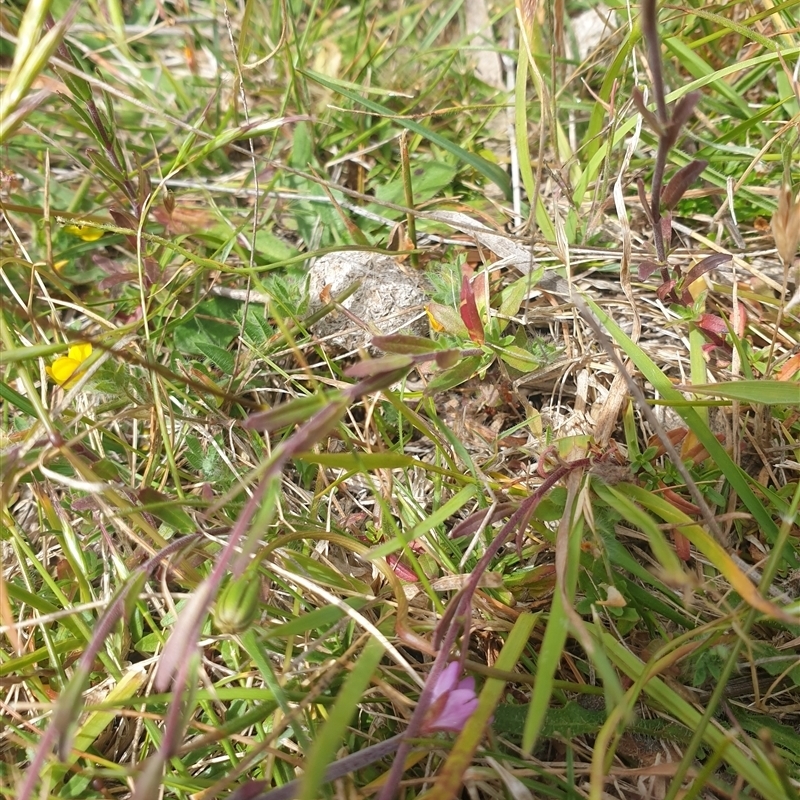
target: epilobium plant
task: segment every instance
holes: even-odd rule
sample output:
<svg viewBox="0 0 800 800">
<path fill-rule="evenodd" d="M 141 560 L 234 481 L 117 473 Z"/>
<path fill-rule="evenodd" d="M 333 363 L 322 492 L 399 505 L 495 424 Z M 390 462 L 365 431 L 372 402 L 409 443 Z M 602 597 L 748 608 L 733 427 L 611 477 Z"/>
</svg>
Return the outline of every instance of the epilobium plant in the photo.
<svg viewBox="0 0 800 800">
<path fill-rule="evenodd" d="M 459 663 L 454 661 L 447 664 L 437 676 L 434 669 L 422 697 L 430 691 L 430 698 L 419 733 L 425 735 L 441 732 L 459 733 L 463 729 L 477 707 L 478 701 L 473 677 L 458 679 L 461 670 Z M 325 773 L 325 781 L 330 782 L 371 764 L 397 751 L 408 737 L 406 731 L 382 742 L 349 755 L 331 764 Z M 267 781 L 251 781 L 240 787 L 228 800 L 292 800 L 301 788 L 301 779 L 296 779 L 278 788 L 264 792 Z"/>
<path fill-rule="evenodd" d="M 438 676 L 433 686 L 430 705 L 422 725 L 422 733 L 431 733 L 439 731 L 460 732 L 477 707 L 478 701 L 475 691 L 475 681 L 471 676 L 458 681 L 460 670 L 458 662 L 450 662 Z"/>
<path fill-rule="evenodd" d="M 656 134 L 658 141 L 650 195 L 649 200 L 641 177 L 637 182 L 640 200 L 653 232 L 656 261 L 645 260 L 640 263 L 640 278 L 645 279 L 655 271 L 659 270 L 663 281 L 658 291 L 660 298 L 690 306 L 692 299 L 686 287 L 703 274 L 729 258 L 724 254 L 715 254 L 701 261 L 683 277 L 678 269 L 671 275 L 667 261 L 672 230 L 672 212 L 692 183 L 697 180 L 708 165 L 708 161 L 696 159 L 675 172 L 665 187 L 664 182 L 668 155 L 679 139 L 682 128 L 690 118 L 701 96 L 699 91 L 689 92 L 671 107 L 667 105 L 661 54 L 661 41 L 658 33 L 656 0 L 642 0 L 641 24 L 650 66 L 655 113 L 646 107 L 642 93 L 636 88 L 633 92 L 634 103 L 652 131 Z"/>
</svg>

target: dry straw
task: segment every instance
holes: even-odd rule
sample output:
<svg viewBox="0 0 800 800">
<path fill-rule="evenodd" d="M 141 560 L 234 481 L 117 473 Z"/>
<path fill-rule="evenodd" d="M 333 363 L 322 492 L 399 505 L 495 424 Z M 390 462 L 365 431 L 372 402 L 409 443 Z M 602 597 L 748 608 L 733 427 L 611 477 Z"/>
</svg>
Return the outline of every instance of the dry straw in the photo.
<svg viewBox="0 0 800 800">
<path fill-rule="evenodd" d="M 790 185 L 784 184 L 780 191 L 778 207 L 770 222 L 778 254 L 787 270 L 791 265 L 800 243 L 800 194 L 794 198 L 792 189 Z"/>
</svg>

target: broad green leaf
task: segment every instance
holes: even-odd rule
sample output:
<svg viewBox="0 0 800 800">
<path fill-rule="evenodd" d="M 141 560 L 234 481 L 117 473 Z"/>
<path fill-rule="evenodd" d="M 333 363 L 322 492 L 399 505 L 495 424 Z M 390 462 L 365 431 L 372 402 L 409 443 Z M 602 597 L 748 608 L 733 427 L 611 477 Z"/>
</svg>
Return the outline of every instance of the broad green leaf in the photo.
<svg viewBox="0 0 800 800">
<path fill-rule="evenodd" d="M 203 347 L 207 344 L 223 347 L 227 346 L 236 335 L 238 329 L 234 322 L 235 314 L 242 304 L 225 298 L 216 297 L 200 303 L 190 314 L 188 318 L 184 317 L 174 331 L 175 347 L 184 355 L 205 355 Z"/>
<path fill-rule="evenodd" d="M 451 185 L 457 174 L 457 169 L 449 165 L 433 161 L 414 164 L 411 170 L 411 179 L 415 203 L 428 200 L 440 193 L 445 188 Z M 398 205 L 405 205 L 405 189 L 402 179 L 397 179 L 389 182 L 382 183 L 375 188 L 375 197 L 380 200 Z"/>
<path fill-rule="evenodd" d="M 457 309 L 447 305 L 431 302 L 425 307 L 431 324 L 431 329 L 437 332 L 445 332 L 465 339 L 469 339 L 469 333 Z"/>
<path fill-rule="evenodd" d="M 516 345 L 508 345 L 501 348 L 497 348 L 497 352 L 502 360 L 514 369 L 524 373 L 530 373 L 542 367 L 541 360 L 523 348 Z"/>
</svg>

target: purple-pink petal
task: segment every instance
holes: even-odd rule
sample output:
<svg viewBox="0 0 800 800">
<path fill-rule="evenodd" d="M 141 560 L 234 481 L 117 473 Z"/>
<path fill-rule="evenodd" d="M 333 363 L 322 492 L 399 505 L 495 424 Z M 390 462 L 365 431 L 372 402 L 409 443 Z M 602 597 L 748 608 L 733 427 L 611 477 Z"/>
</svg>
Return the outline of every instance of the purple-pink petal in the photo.
<svg viewBox="0 0 800 800">
<path fill-rule="evenodd" d="M 439 697 L 455 688 L 458 678 L 459 667 L 457 662 L 450 662 L 439 675 L 437 680 L 433 687 L 430 704 L 433 705 Z"/>
<path fill-rule="evenodd" d="M 462 690 L 455 690 L 450 694 L 442 711 L 431 724 L 431 729 L 457 732 L 464 728 L 467 721 L 477 707 L 478 701 L 474 691 Z"/>
</svg>

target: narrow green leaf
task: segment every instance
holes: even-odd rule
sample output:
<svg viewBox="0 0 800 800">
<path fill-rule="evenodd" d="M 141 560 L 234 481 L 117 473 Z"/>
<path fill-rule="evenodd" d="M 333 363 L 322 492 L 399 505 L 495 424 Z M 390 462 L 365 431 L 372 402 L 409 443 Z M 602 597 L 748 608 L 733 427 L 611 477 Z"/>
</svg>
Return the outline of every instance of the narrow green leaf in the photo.
<svg viewBox="0 0 800 800">
<path fill-rule="evenodd" d="M 610 506 L 622 514 L 623 518 L 647 535 L 653 552 L 665 571 L 665 578 L 671 583 L 681 584 L 685 582 L 687 578 L 673 547 L 668 543 L 658 524 L 645 512 L 632 501 L 627 490 L 638 488 L 622 484 L 619 488 L 610 486 L 598 480 L 592 480 L 592 487 L 599 497 Z"/>
<path fill-rule="evenodd" d="M 470 767 L 475 752 L 502 696 L 506 683 L 503 679 L 488 678 L 480 694 L 478 707 L 460 733 L 444 765 L 440 771 L 434 787 L 424 795 L 425 800 L 450 800 L 457 795 L 465 773 Z M 525 612 L 518 617 L 494 665 L 496 669 L 504 671 L 513 671 L 526 647 L 539 615 Z"/>
<path fill-rule="evenodd" d="M 169 497 L 149 487 L 144 487 L 138 493 L 139 500 L 146 507 L 139 510 L 149 512 L 174 529 L 182 533 L 190 533 L 195 531 L 197 527 L 192 519 L 180 505 L 178 500 Z"/>
<path fill-rule="evenodd" d="M 370 559 L 384 558 L 388 555 L 401 549 L 407 543 L 432 530 L 452 517 L 462 509 L 478 492 L 477 484 L 471 483 L 465 486 L 445 503 L 411 529 L 404 533 L 405 542 L 395 539 L 385 542 L 370 550 L 368 555 Z"/>
<path fill-rule="evenodd" d="M 10 363 L 29 361 L 36 359 L 65 352 L 76 342 L 71 343 L 59 343 L 31 345 L 19 348 L 13 348 L 0 351 L 0 365 Z"/>
<path fill-rule="evenodd" d="M 425 394 L 429 396 L 455 387 L 470 379 L 478 370 L 483 360 L 482 356 L 470 356 L 464 358 L 455 366 L 443 371 L 437 375 L 430 381 L 425 389 Z"/>
<path fill-rule="evenodd" d="M 17 408 L 25 414 L 32 417 L 36 417 L 36 412 L 33 405 L 22 395 L 17 392 L 4 382 L 0 381 L 0 398 L 6 401 Z"/>
<path fill-rule="evenodd" d="M 419 123 L 407 118 L 399 118 L 387 107 L 361 96 L 358 92 L 350 90 L 341 82 L 309 70 L 298 70 L 311 80 L 336 92 L 382 116 L 396 120 L 398 124 L 424 137 L 469 165 L 500 188 L 507 200 L 511 199 L 511 185 L 509 177 L 503 169 L 483 158 L 466 150 L 442 136 L 428 129 Z"/>
<path fill-rule="evenodd" d="M 746 380 L 700 385 L 682 386 L 677 388 L 686 391 L 705 396 L 711 396 L 746 402 L 756 405 L 782 405 L 789 406 L 800 405 L 800 384 L 792 381 L 764 380 Z"/>
<path fill-rule="evenodd" d="M 305 759 L 306 769 L 301 782 L 299 800 L 315 800 L 324 781 L 325 772 L 341 742 L 343 737 L 358 706 L 361 702 L 384 652 L 382 643 L 371 637 L 337 694 L 336 702 L 330 711 L 328 719 L 315 739 Z"/>
<path fill-rule="evenodd" d="M 569 629 L 569 624 L 564 602 L 565 594 L 568 599 L 574 597 L 577 570 L 568 568 L 570 585 L 564 586 L 558 578 L 540 650 L 535 683 L 523 731 L 522 746 L 526 752 L 531 752 L 540 733 L 550 704 L 555 674 L 562 659 Z M 572 544 L 577 543 L 579 549 L 582 530 L 580 518 L 570 534 Z"/>
<path fill-rule="evenodd" d="M 751 488 L 748 477 L 740 467 L 735 464 L 728 453 L 694 408 L 683 406 L 684 398 L 663 372 L 622 330 L 591 298 L 584 296 L 584 300 L 611 337 L 661 395 L 666 402 L 672 405 L 704 447 L 752 515 L 769 542 L 774 542 L 778 533 L 777 525 Z M 796 557 L 786 557 L 794 566 L 797 562 Z"/>
</svg>

